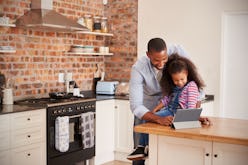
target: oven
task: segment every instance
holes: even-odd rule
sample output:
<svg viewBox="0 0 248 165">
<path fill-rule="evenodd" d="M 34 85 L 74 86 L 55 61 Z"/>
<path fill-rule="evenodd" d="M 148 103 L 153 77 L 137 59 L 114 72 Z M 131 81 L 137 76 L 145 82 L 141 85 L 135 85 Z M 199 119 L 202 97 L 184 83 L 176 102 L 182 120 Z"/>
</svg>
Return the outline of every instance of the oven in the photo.
<svg viewBox="0 0 248 165">
<path fill-rule="evenodd" d="M 95 156 L 95 107 L 96 101 L 94 100 L 85 100 L 81 102 L 72 103 L 68 103 L 56 105 L 48 105 L 47 110 L 47 165 L 67 165 L 86 164 L 86 160 L 93 158 Z M 60 151 L 55 147 L 57 130 L 56 129 L 57 125 L 55 124 L 58 117 L 66 117 L 69 121 L 69 148 L 65 151 Z M 93 122 L 94 128 L 89 132 L 94 134 L 91 134 L 91 143 L 94 142 L 90 146 L 86 146 L 85 140 L 88 135 L 83 133 L 88 128 L 81 125 L 88 121 L 82 119 L 82 115 L 90 113 L 93 114 L 93 120 L 91 117 L 91 122 Z"/>
</svg>

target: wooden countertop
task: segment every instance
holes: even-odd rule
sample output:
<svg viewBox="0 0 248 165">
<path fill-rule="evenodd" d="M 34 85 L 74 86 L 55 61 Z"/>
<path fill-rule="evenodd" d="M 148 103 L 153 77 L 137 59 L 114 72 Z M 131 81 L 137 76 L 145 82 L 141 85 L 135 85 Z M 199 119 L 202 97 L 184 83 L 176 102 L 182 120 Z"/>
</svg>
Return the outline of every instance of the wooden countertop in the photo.
<svg viewBox="0 0 248 165">
<path fill-rule="evenodd" d="M 213 124 L 209 126 L 204 125 L 202 128 L 185 129 L 175 130 L 167 126 L 163 126 L 158 124 L 152 123 L 147 123 L 139 125 L 134 127 L 134 131 L 144 133 L 153 134 L 183 138 L 211 141 L 236 144 L 244 145 L 248 146 L 248 120 L 231 119 L 223 118 L 215 118 L 211 117 L 210 119 Z"/>
</svg>

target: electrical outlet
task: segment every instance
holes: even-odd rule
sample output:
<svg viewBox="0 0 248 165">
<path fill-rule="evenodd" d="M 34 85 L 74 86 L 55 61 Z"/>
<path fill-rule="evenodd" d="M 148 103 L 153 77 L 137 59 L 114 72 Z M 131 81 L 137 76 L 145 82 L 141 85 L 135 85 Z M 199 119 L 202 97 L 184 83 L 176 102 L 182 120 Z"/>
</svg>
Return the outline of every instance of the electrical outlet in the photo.
<svg viewBox="0 0 248 165">
<path fill-rule="evenodd" d="M 109 0 L 103 0 L 103 4 L 106 5 L 107 5 L 108 1 Z"/>
<path fill-rule="evenodd" d="M 62 83 L 65 82 L 64 79 L 64 73 L 59 73 L 58 76 L 58 82 Z"/>
</svg>

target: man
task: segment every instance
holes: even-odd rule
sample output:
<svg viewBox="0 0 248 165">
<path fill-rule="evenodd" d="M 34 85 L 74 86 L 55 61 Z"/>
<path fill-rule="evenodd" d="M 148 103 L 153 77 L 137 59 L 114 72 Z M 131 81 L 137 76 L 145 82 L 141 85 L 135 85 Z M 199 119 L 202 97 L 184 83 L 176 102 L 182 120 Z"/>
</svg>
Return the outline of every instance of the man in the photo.
<svg viewBox="0 0 248 165">
<path fill-rule="evenodd" d="M 166 44 L 163 39 L 159 38 L 153 38 L 148 42 L 146 56 L 141 57 L 133 66 L 131 71 L 130 86 L 130 106 L 132 111 L 135 116 L 134 125 L 136 125 L 146 122 L 152 122 L 167 126 L 171 124 L 173 117 L 171 116 L 165 117 L 161 117 L 154 114 L 150 112 L 159 102 L 162 96 L 162 94 L 159 82 L 162 75 L 162 70 L 168 59 L 167 49 Z M 134 133 L 134 146 L 138 148 L 131 154 L 127 158 L 131 160 L 135 160 L 136 158 L 145 157 L 147 154 L 145 146 L 138 146 L 139 140 L 139 133 Z M 175 53 L 176 52 L 180 54 L 185 56 L 186 54 L 180 46 L 173 46 L 168 50 L 169 54 Z M 145 160 L 140 160 L 138 161 L 133 161 L 133 165 L 143 165 Z"/>
</svg>

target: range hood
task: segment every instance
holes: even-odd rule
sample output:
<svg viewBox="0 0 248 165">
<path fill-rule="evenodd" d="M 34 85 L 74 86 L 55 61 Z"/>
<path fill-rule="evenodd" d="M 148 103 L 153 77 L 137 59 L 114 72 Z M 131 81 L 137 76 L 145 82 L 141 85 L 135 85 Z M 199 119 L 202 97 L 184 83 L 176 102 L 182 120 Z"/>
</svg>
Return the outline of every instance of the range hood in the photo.
<svg viewBox="0 0 248 165">
<path fill-rule="evenodd" d="M 61 32 L 82 31 L 89 31 L 89 29 L 66 17 L 58 13 L 53 10 L 53 1 L 51 0 L 32 0 L 31 3 L 31 10 L 24 14 L 24 15 L 17 19 L 16 24 L 17 27 L 27 28 L 43 30 L 50 31 Z"/>
</svg>

